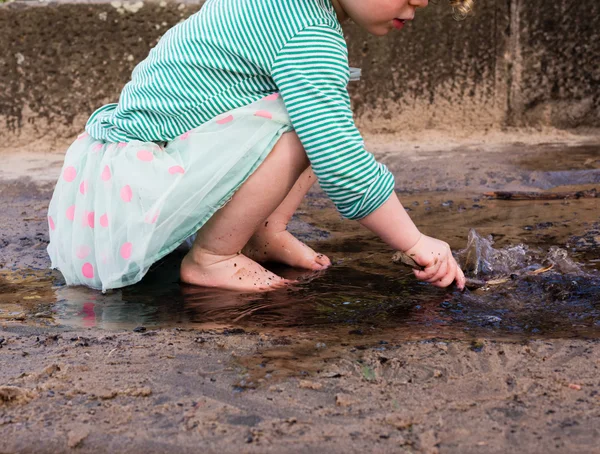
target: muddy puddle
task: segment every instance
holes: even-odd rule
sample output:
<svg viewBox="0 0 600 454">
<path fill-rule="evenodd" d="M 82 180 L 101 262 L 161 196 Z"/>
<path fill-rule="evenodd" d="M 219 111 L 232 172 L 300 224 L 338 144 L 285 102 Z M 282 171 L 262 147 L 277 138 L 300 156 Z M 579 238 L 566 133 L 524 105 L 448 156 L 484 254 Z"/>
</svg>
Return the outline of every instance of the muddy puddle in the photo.
<svg viewBox="0 0 600 454">
<path fill-rule="evenodd" d="M 242 295 L 181 285 L 178 281 L 178 266 L 184 252 L 177 251 L 154 267 L 141 284 L 104 294 L 83 288 L 67 288 L 57 271 L 22 271 L 4 272 L 0 284 L 0 322 L 113 330 L 164 327 L 225 330 L 229 333 L 258 331 L 304 339 L 313 353 L 322 345 L 344 344 L 364 348 L 385 348 L 386 343 L 409 339 L 462 339 L 466 338 L 519 339 L 530 337 L 598 337 L 600 333 L 600 270 L 598 198 L 546 200 L 496 200 L 477 194 L 434 192 L 401 195 L 404 205 L 424 232 L 447 240 L 456 251 L 465 248 L 470 229 L 494 242 L 493 248 L 515 254 L 518 266 L 500 272 L 507 282 L 462 293 L 453 288 L 439 289 L 417 282 L 410 271 L 391 263 L 391 251 L 356 223 L 341 220 L 325 198 L 312 194 L 291 228 L 313 247 L 333 258 L 334 266 L 325 272 L 312 273 L 278 267 L 270 267 L 285 277 L 299 279 L 299 284 L 285 290 L 259 295 Z M 557 249 L 574 267 L 558 266 L 538 274 L 532 273 L 552 266 L 548 253 Z M 463 255 L 461 262 L 473 271 Z M 526 244 L 517 253 L 513 247 Z"/>
</svg>

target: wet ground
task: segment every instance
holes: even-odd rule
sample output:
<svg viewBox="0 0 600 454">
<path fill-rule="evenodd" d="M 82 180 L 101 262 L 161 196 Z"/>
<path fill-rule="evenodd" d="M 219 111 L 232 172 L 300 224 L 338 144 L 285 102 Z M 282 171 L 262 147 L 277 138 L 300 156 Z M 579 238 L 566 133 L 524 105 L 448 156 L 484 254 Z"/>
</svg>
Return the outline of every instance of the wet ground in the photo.
<svg viewBox="0 0 600 454">
<path fill-rule="evenodd" d="M 184 251 L 177 251 L 155 266 L 141 284 L 105 294 L 81 288 L 67 288 L 59 272 L 48 270 L 45 211 L 60 164 L 60 154 L 4 153 L 0 180 L 0 348 L 0 433 L 8 436 L 7 452 L 47 452 L 74 448 L 96 452 L 108 446 L 158 452 L 198 448 L 268 452 L 360 451 L 379 452 L 506 452 L 518 446 L 528 452 L 599 452 L 600 332 L 600 201 L 591 190 L 600 187 L 600 139 L 590 136 L 564 141 L 459 143 L 450 147 L 416 142 L 399 148 L 398 141 L 373 139 L 372 148 L 395 173 L 401 199 L 422 232 L 445 239 L 457 251 L 466 247 L 470 228 L 490 239 L 501 260 L 483 278 L 504 278 L 505 282 L 462 293 L 452 288 L 441 290 L 415 281 L 411 271 L 393 264 L 390 250 L 356 223 L 342 220 L 319 191 L 312 191 L 290 229 L 334 262 L 332 269 L 316 274 L 273 266 L 274 271 L 301 282 L 287 290 L 261 295 L 241 295 L 185 286 L 178 283 L 178 265 Z M 499 200 L 493 191 L 527 192 L 528 200 Z M 40 429 L 50 440 L 46 445 L 26 433 Z"/>
</svg>

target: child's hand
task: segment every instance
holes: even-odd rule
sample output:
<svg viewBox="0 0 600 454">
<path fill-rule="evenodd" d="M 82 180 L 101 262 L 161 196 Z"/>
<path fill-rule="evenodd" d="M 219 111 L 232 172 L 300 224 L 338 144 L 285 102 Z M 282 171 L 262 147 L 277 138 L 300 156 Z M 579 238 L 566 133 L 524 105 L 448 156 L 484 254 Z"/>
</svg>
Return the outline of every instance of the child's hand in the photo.
<svg viewBox="0 0 600 454">
<path fill-rule="evenodd" d="M 409 256 L 418 264 L 424 267 L 424 271 L 416 270 L 414 272 L 415 276 L 420 280 L 428 282 L 437 287 L 446 287 L 452 284 L 456 280 L 457 287 L 462 291 L 465 286 L 465 276 L 455 260 L 447 243 L 442 241 L 422 234 L 419 240 L 412 248 L 404 252 Z"/>
</svg>

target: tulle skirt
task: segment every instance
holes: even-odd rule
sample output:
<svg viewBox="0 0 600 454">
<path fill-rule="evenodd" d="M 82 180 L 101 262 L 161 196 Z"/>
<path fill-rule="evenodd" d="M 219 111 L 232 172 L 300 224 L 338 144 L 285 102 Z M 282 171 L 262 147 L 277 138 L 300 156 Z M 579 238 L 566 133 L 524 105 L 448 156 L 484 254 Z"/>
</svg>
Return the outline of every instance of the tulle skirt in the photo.
<svg viewBox="0 0 600 454">
<path fill-rule="evenodd" d="M 228 202 L 236 191 L 264 160 L 282 135 L 293 129 L 284 103 L 278 95 L 272 95 L 250 105 L 229 112 L 167 143 L 133 141 L 126 143 L 110 143 L 98 141 L 84 133 L 68 148 L 62 170 L 49 206 L 48 220 L 50 236 L 48 250 L 53 266 L 61 271 L 68 285 L 85 285 L 102 291 L 133 284 L 141 280 L 151 265 L 175 249 L 198 230 L 218 210 Z"/>
</svg>

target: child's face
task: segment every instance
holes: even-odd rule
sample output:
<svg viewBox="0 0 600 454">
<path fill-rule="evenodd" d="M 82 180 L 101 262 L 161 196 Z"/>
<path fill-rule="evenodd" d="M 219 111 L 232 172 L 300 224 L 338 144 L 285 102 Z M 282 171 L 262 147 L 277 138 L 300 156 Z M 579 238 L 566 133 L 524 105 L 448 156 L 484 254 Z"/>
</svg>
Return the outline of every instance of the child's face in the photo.
<svg viewBox="0 0 600 454">
<path fill-rule="evenodd" d="M 416 8 L 428 6 L 428 0 L 331 0 L 341 22 L 349 18 L 357 24 L 372 34 L 381 36 L 389 33 L 393 28 L 400 29 L 403 27 L 405 20 L 410 20 L 414 17 Z"/>
</svg>

